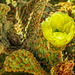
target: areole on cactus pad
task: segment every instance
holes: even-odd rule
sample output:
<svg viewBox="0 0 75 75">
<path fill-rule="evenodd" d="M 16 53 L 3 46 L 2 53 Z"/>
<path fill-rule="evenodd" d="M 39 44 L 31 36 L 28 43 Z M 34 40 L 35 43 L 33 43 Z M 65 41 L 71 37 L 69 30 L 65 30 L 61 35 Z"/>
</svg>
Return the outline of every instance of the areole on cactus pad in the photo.
<svg viewBox="0 0 75 75">
<path fill-rule="evenodd" d="M 59 13 L 55 13 L 50 17 L 46 18 L 46 20 L 41 23 L 41 25 L 44 37 L 53 45 L 57 47 L 62 47 L 69 43 L 74 36 L 75 30 L 74 32 L 75 29 L 74 20 L 66 14 L 59 12 L 61 13 L 57 12 Z"/>
</svg>

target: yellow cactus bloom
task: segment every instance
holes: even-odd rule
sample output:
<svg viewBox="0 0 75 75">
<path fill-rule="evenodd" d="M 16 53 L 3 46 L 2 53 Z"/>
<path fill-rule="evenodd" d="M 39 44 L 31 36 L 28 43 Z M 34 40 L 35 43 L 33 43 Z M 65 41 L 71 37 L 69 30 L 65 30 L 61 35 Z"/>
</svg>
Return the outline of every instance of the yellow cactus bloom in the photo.
<svg viewBox="0 0 75 75">
<path fill-rule="evenodd" d="M 61 47 L 69 43 L 74 36 L 75 31 L 74 33 L 75 29 L 74 21 L 70 16 L 69 18 L 68 14 L 62 13 L 55 13 L 50 17 L 46 18 L 46 20 L 41 23 L 43 34 L 46 39 L 53 45 L 59 47 Z"/>
</svg>

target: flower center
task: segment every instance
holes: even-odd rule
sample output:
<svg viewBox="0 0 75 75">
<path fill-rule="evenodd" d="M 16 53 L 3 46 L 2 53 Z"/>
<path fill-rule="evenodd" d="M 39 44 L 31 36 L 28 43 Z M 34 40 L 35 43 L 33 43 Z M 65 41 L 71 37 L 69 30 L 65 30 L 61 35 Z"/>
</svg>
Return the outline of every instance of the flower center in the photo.
<svg viewBox="0 0 75 75">
<path fill-rule="evenodd" d="M 53 32 L 59 32 L 59 30 L 57 29 Z"/>
</svg>

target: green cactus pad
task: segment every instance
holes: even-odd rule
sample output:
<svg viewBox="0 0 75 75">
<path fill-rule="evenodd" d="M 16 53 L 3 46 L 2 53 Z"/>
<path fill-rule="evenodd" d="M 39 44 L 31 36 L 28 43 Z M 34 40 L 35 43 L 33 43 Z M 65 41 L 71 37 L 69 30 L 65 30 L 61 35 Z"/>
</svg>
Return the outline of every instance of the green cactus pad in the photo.
<svg viewBox="0 0 75 75">
<path fill-rule="evenodd" d="M 40 65 L 35 58 L 31 52 L 30 54 L 30 52 L 23 49 L 24 50 L 21 50 L 15 51 L 8 56 L 6 58 L 4 64 L 4 68 L 6 72 L 12 72 L 10 71 L 17 72 L 26 72 L 31 73 L 37 75 L 44 75 L 44 72 L 46 74 L 44 70 L 42 69 Z"/>
</svg>

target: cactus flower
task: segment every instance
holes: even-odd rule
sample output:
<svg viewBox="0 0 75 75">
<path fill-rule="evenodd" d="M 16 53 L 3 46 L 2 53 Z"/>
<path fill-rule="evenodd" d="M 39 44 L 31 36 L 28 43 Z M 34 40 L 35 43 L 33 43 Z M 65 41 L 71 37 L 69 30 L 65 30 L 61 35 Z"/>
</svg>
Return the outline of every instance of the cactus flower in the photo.
<svg viewBox="0 0 75 75">
<path fill-rule="evenodd" d="M 68 14 L 62 13 L 55 13 L 50 17 L 46 18 L 46 20 L 41 23 L 41 25 L 44 37 L 53 45 L 57 47 L 62 47 L 69 43 L 74 36 L 75 31 L 74 33 L 75 29 L 75 27 L 73 18 L 69 17 Z"/>
</svg>

